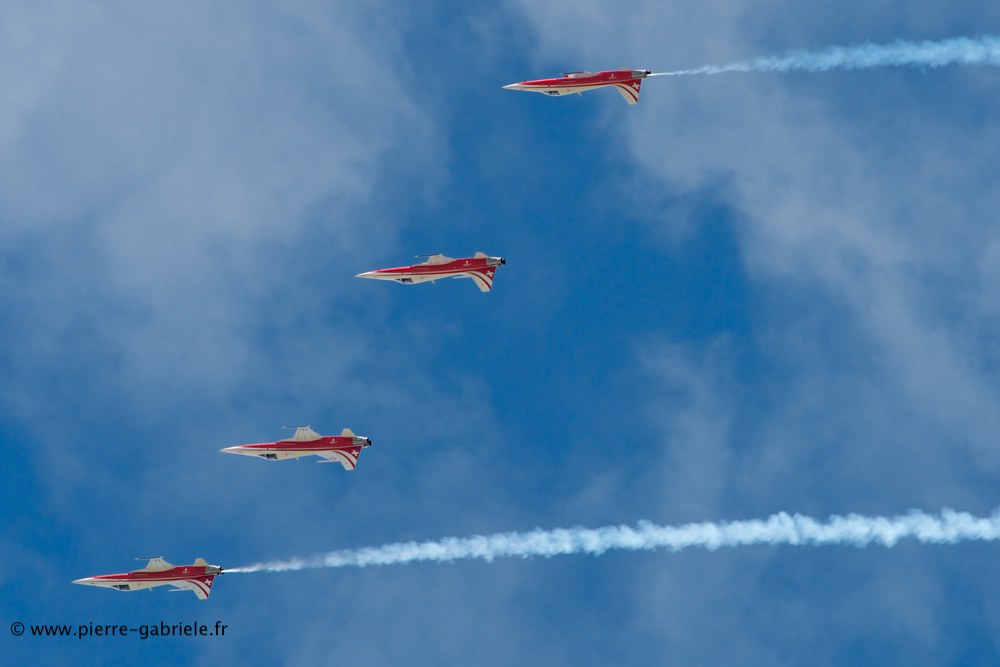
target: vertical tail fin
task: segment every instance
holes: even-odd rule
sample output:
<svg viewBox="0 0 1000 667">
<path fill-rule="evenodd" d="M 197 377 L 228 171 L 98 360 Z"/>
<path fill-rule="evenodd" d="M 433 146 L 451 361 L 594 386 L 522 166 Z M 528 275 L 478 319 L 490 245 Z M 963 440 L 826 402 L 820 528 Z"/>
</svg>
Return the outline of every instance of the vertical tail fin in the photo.
<svg viewBox="0 0 1000 667">
<path fill-rule="evenodd" d="M 615 87 L 619 92 L 628 104 L 632 105 L 637 104 L 639 97 L 642 80 L 641 78 L 636 78 L 627 82 L 617 83 L 616 82 Z"/>
<path fill-rule="evenodd" d="M 217 575 L 212 574 L 201 576 L 193 577 L 189 579 L 177 580 L 169 582 L 173 587 L 172 591 L 182 591 L 187 590 L 193 592 L 199 600 L 207 600 L 210 595 L 215 576 Z"/>
</svg>

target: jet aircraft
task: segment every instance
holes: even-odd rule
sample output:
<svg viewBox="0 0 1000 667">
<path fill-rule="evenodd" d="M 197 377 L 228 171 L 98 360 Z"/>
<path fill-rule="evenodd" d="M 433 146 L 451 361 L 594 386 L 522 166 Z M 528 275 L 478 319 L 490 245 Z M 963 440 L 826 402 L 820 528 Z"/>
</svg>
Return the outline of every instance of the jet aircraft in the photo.
<svg viewBox="0 0 1000 667">
<path fill-rule="evenodd" d="M 164 585 L 175 586 L 175 591 L 190 590 L 202 601 L 208 598 L 215 577 L 224 572 L 220 566 L 210 565 L 202 558 L 196 558 L 192 565 L 175 566 L 167 562 L 161 557 L 137 558 L 149 562 L 145 568 L 127 573 L 102 575 L 73 580 L 75 584 L 105 587 L 123 591 L 142 590 Z"/>
<path fill-rule="evenodd" d="M 483 293 L 491 290 L 497 267 L 506 263 L 503 257 L 491 257 L 482 252 L 476 252 L 473 257 L 455 259 L 439 254 L 429 255 L 427 261 L 416 265 L 375 270 L 359 274 L 355 277 L 363 278 L 394 281 L 404 284 L 414 284 L 424 282 L 431 282 L 444 278 L 471 278 Z"/>
<path fill-rule="evenodd" d="M 307 426 L 298 426 L 293 437 L 275 442 L 241 445 L 224 448 L 219 451 L 227 453 L 259 457 L 268 460 L 281 460 L 312 455 L 317 455 L 323 459 L 319 463 L 339 462 L 345 470 L 354 470 L 362 449 L 371 445 L 371 439 L 356 435 L 346 427 L 339 436 L 322 436 Z"/>
<path fill-rule="evenodd" d="M 504 89 L 531 91 L 553 96 L 576 94 L 611 86 L 618 90 L 627 103 L 631 105 L 638 102 L 642 80 L 653 73 L 649 70 L 620 69 L 611 71 L 593 72 L 577 72 L 567 73 L 558 78 L 525 81 L 504 86 Z"/>
</svg>

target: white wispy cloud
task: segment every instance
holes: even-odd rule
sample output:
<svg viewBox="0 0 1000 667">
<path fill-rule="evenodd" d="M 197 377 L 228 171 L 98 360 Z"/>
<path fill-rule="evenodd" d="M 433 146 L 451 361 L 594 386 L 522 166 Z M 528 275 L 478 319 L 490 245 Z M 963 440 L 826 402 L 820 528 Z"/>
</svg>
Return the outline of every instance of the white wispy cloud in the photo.
<svg viewBox="0 0 1000 667">
<path fill-rule="evenodd" d="M 790 505 L 810 513 L 829 508 L 877 513 L 914 505 L 992 507 L 998 467 L 996 351 L 996 187 L 995 130 L 981 119 L 997 110 L 994 67 L 927 68 L 925 72 L 897 68 L 823 76 L 665 77 L 651 82 L 634 114 L 621 114 L 620 100 L 594 98 L 596 130 L 629 135 L 623 169 L 636 168 L 642 187 L 628 183 L 628 195 L 652 203 L 635 221 L 652 231 L 666 262 L 681 261 L 711 273 L 688 238 L 733 242 L 739 253 L 717 283 L 746 295 L 743 312 L 714 332 L 673 326 L 676 303 L 665 305 L 662 329 L 639 344 L 633 382 L 643 387 L 643 408 L 628 416 L 632 438 L 648 437 L 660 451 L 601 498 L 686 514 L 690 506 L 765 514 Z M 666 662 L 797 661 L 787 656 L 815 656 L 820 638 L 797 630 L 824 627 L 834 616 L 843 634 L 870 633 L 924 641 L 943 656 L 956 647 L 947 635 L 924 632 L 961 603 L 944 599 L 956 577 L 935 567 L 937 555 L 927 550 L 909 577 L 894 575 L 895 563 L 865 559 L 876 582 L 842 596 L 834 584 L 784 593 L 774 584 L 773 556 L 708 562 L 691 553 L 684 575 L 656 566 L 645 567 L 630 583 L 647 640 L 667 632 L 661 656 Z M 688 64 L 748 62 L 759 53 L 820 52 L 830 42 L 891 44 L 897 38 L 920 45 L 924 36 L 978 34 L 995 24 L 996 9 L 967 6 L 953 13 L 927 2 L 901 16 L 892 2 L 852 6 L 849 20 L 841 7 L 711 3 L 632 3 L 623 11 L 602 3 L 515 3 L 537 36 L 536 67 L 689 69 Z M 732 341 L 723 383 L 704 352 L 721 340 Z M 708 201 L 710 221 L 673 201 Z M 753 625 L 760 606 L 776 611 L 773 624 Z M 840 663 L 836 648 L 824 646 L 820 662 Z M 815 575 L 813 558 L 796 581 L 804 586 Z M 851 574 L 832 562 L 833 579 Z M 712 645 L 716 636 L 731 638 L 726 647 Z"/>
</svg>

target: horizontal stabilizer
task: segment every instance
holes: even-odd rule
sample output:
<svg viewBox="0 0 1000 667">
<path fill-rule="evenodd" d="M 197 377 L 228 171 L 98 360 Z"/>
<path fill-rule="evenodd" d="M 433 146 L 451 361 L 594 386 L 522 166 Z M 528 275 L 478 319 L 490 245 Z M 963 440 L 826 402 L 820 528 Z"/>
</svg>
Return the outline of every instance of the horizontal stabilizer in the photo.
<svg viewBox="0 0 1000 667">
<path fill-rule="evenodd" d="M 351 429 L 347 428 L 343 428 L 341 435 L 340 433 L 341 437 L 356 437 L 354 433 Z"/>
</svg>

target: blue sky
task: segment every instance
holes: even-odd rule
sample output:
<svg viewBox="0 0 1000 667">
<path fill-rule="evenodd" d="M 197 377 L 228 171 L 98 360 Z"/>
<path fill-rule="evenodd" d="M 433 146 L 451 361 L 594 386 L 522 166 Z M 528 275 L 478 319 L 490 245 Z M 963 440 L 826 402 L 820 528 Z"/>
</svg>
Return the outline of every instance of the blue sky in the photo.
<svg viewBox="0 0 1000 667">
<path fill-rule="evenodd" d="M 997 128 L 999 70 L 987 66 L 649 79 L 635 108 L 608 90 L 560 100 L 501 90 L 502 84 L 574 70 L 640 67 L 663 71 L 832 45 L 1000 33 L 1000 10 L 979 3 L 603 2 L 509 2 L 404 6 L 387 3 L 189 3 L 158 7 L 50 2 L 0 8 L 0 433 L 7 451 L 0 579 L 5 623 L 226 622 L 225 639 L 61 640 L 3 636 L 3 655 L 16 663 L 471 664 L 996 664 L 1000 652 L 994 545 L 743 549 L 716 552 L 650 553 L 222 576 L 209 602 L 164 592 L 123 594 L 70 585 L 73 578 L 129 569 L 135 555 L 161 555 L 178 564 L 201 556 L 224 567 L 388 542 L 558 526 L 741 519 L 778 512 L 891 514 L 948 507 L 985 515 L 998 505 L 1000 360 L 1000 249 Z M 374 439 L 354 474 L 308 462 L 271 464 L 218 454 L 220 447 L 281 437 L 280 425 L 304 423 L 329 434 L 347 426 Z M 434 251 L 460 257 L 479 250 L 508 258 L 488 296 L 462 280 L 408 288 L 353 279 L 354 274 Z"/>
</svg>

